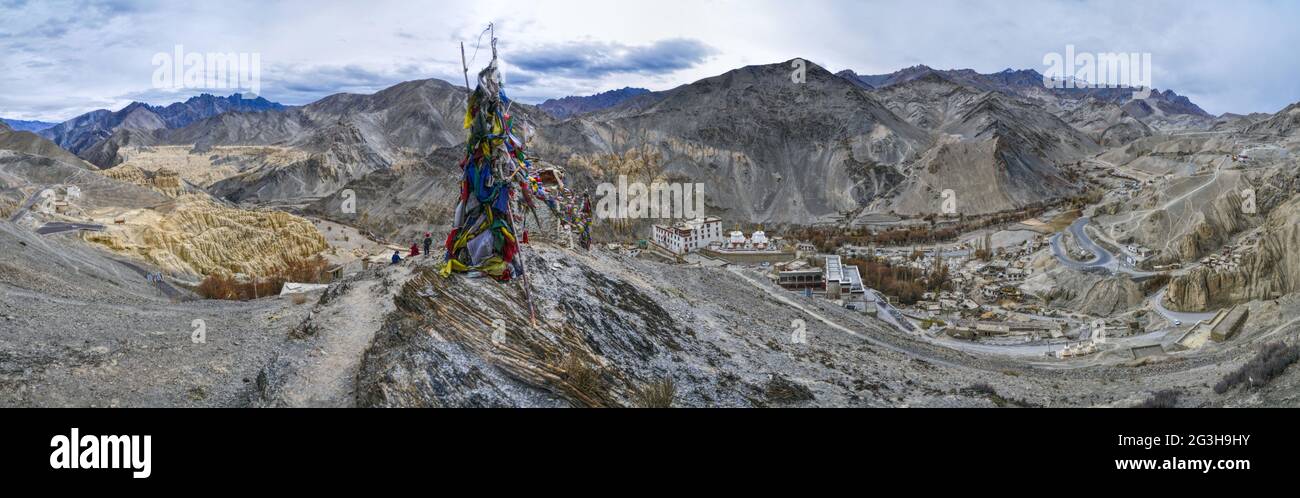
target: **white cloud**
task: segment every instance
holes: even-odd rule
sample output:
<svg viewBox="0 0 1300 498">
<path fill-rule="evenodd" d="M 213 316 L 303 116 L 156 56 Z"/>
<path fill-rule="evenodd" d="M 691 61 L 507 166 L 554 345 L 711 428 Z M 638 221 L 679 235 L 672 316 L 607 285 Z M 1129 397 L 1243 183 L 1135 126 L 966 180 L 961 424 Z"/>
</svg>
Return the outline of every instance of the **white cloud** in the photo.
<svg viewBox="0 0 1300 498">
<path fill-rule="evenodd" d="M 371 92 L 407 79 L 431 77 L 460 82 L 459 40 L 470 50 L 486 22 L 495 22 L 506 67 L 512 96 L 527 102 L 571 94 L 585 94 L 627 86 L 667 89 L 749 64 L 766 64 L 802 56 L 834 70 L 881 73 L 920 63 L 939 68 L 970 68 L 989 73 L 1009 67 L 1042 70 L 1043 53 L 1063 51 L 1066 44 L 1092 52 L 1151 52 L 1156 67 L 1154 85 L 1183 93 L 1210 112 L 1273 112 L 1300 98 L 1300 69 L 1292 52 L 1300 43 L 1300 4 L 1292 2 L 1068 1 L 1055 3 L 994 0 L 972 1 L 687 0 L 615 1 L 540 0 L 319 2 L 301 0 L 270 4 L 246 0 L 195 3 L 73 2 L 0 2 L 0 117 L 57 120 L 100 107 L 119 108 L 135 96 L 168 96 L 151 90 L 152 56 L 180 44 L 196 52 L 258 52 L 263 62 L 262 95 L 287 104 L 303 104 L 336 91 Z M 555 47 L 623 54 L 630 50 L 664 47 L 667 42 L 707 48 L 707 57 L 689 57 L 656 67 L 643 59 L 637 70 L 544 70 L 532 63 L 526 72 L 510 64 L 511 57 L 534 55 Z M 474 65 L 481 66 L 489 50 L 485 42 Z"/>
</svg>

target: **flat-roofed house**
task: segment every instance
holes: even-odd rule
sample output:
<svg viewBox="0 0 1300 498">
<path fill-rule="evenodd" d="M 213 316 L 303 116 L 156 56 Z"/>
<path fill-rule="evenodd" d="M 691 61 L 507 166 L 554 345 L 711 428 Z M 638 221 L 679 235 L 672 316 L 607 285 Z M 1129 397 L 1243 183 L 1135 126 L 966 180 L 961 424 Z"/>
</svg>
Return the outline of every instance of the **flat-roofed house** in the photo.
<svg viewBox="0 0 1300 498">
<path fill-rule="evenodd" d="M 778 273 L 778 284 L 784 288 L 793 290 L 812 289 L 820 289 L 824 288 L 823 271 L 817 268 L 811 268 L 809 269 L 803 269 L 782 271 Z"/>
<path fill-rule="evenodd" d="M 657 245 L 675 255 L 682 255 L 708 246 L 713 243 L 722 241 L 721 220 L 715 217 L 707 217 L 678 222 L 671 225 L 653 225 L 652 230 L 652 241 Z"/>
<path fill-rule="evenodd" d="M 826 297 L 829 299 L 839 299 L 841 295 L 844 280 L 842 264 L 839 256 L 826 256 L 824 263 L 824 277 Z"/>
<path fill-rule="evenodd" d="M 1244 306 L 1237 306 L 1223 316 L 1223 318 L 1216 323 L 1211 330 L 1211 339 L 1217 342 L 1223 342 L 1232 339 L 1243 327 L 1249 316 L 1249 310 Z"/>
</svg>

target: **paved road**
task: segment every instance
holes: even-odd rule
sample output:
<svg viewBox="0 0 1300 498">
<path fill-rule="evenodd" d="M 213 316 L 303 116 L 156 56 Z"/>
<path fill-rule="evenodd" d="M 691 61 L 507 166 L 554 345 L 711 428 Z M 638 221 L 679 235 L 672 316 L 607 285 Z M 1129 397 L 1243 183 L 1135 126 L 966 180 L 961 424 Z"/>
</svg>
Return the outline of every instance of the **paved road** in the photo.
<svg viewBox="0 0 1300 498">
<path fill-rule="evenodd" d="M 67 223 L 68 222 L 49 222 L 36 229 L 36 233 L 43 235 L 72 231 L 84 230 L 93 231 L 103 231 L 105 227 L 99 224 Z"/>
<path fill-rule="evenodd" d="M 1092 253 L 1094 257 L 1089 261 L 1077 261 L 1071 258 L 1061 244 L 1062 234 L 1056 234 L 1050 240 L 1052 251 L 1060 263 L 1069 268 L 1077 270 L 1102 269 L 1112 273 L 1123 273 L 1138 278 L 1154 276 L 1157 272 L 1147 272 L 1138 270 L 1123 264 L 1109 251 L 1091 239 L 1086 230 L 1086 227 L 1090 221 L 1091 217 L 1081 217 L 1073 223 L 1067 229 L 1080 247 Z"/>
<path fill-rule="evenodd" d="M 155 284 L 167 297 L 178 300 L 185 300 L 188 296 L 164 280 Z M 148 271 L 134 263 L 113 258 L 113 260 L 134 271 L 139 274 L 142 278 L 146 277 L 149 273 Z"/>
<path fill-rule="evenodd" d="M 1092 241 L 1084 229 L 1090 220 L 1090 217 L 1081 217 L 1074 222 L 1067 229 L 1080 247 L 1090 252 L 1094 255 L 1093 259 L 1088 261 L 1077 261 L 1071 258 L 1061 244 L 1062 234 L 1057 234 L 1050 239 L 1051 246 L 1054 254 L 1062 264 L 1070 268 L 1081 270 L 1092 268 L 1107 268 L 1113 259 L 1112 255 L 1099 245 Z"/>
<path fill-rule="evenodd" d="M 9 220 L 11 222 L 18 222 L 41 197 L 41 194 L 53 187 L 43 187 L 38 190 L 23 203 L 21 207 L 12 214 Z"/>
<path fill-rule="evenodd" d="M 1185 312 L 1178 312 L 1169 310 L 1162 305 L 1163 298 L 1168 288 L 1158 291 L 1151 299 L 1152 306 L 1155 310 L 1171 322 L 1178 321 L 1182 322 L 1182 327 L 1190 327 L 1201 321 L 1207 321 L 1214 318 L 1218 312 L 1203 312 L 1199 313 Z"/>
<path fill-rule="evenodd" d="M 1060 233 L 1051 240 L 1053 252 L 1063 265 L 1078 270 L 1084 270 L 1092 268 L 1104 268 L 1110 271 L 1119 271 L 1135 277 L 1143 277 L 1155 275 L 1155 273 L 1139 271 L 1119 265 L 1111 253 L 1102 247 L 1093 242 L 1084 229 L 1089 218 L 1082 217 L 1069 227 L 1070 232 L 1082 247 L 1096 255 L 1091 262 L 1079 262 L 1069 258 L 1060 244 Z M 1153 309 L 1171 322 L 1182 322 L 1181 327 L 1192 327 L 1198 322 L 1211 320 L 1218 312 L 1204 312 L 1200 313 L 1180 312 L 1169 310 L 1163 306 L 1163 298 L 1167 290 L 1167 286 L 1152 296 L 1149 301 Z"/>
</svg>

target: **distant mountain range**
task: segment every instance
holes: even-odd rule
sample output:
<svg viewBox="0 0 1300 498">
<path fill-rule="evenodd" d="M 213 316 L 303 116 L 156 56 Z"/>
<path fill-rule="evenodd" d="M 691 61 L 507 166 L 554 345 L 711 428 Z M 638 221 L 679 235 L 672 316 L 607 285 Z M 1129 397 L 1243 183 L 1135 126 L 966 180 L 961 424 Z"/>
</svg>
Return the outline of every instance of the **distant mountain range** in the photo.
<svg viewBox="0 0 1300 498">
<path fill-rule="evenodd" d="M 570 96 L 558 99 L 550 99 L 537 106 L 543 111 L 554 117 L 562 119 L 597 111 L 616 106 L 633 97 L 651 93 L 649 89 L 626 87 L 621 89 L 612 90 L 589 96 Z"/>
<path fill-rule="evenodd" d="M 924 65 L 918 65 L 891 73 L 876 75 L 860 75 L 848 69 L 837 74 L 867 89 L 879 89 L 930 76 L 946 79 L 963 86 L 983 91 L 995 91 L 1003 94 L 1039 100 L 1049 96 L 1057 99 L 1080 100 L 1091 98 L 1106 102 L 1122 105 L 1132 101 L 1133 89 L 1127 88 L 1049 88 L 1044 85 L 1044 75 L 1034 70 L 1016 70 L 1010 69 L 990 74 L 981 74 L 971 69 L 937 70 Z M 1170 90 L 1153 90 L 1148 102 L 1165 114 L 1179 114 L 1203 117 L 1212 117 L 1185 97 Z"/>
<path fill-rule="evenodd" d="M 37 132 L 57 125 L 58 123 L 45 122 L 41 121 L 34 121 L 10 119 L 0 118 L 0 122 L 6 123 L 10 129 L 17 131 L 24 131 Z"/>
<path fill-rule="evenodd" d="M 1149 99 L 1133 101 L 1131 89 L 1046 89 L 1039 72 L 1028 70 L 981 74 L 971 70 L 935 70 L 921 65 L 884 75 L 835 74 L 809 64 L 805 84 L 792 83 L 788 62 L 744 67 L 665 91 L 625 88 L 585 97 L 551 99 L 538 106 L 517 104 L 513 111 L 529 128 L 530 153 L 566 170 L 568 181 L 587 186 L 626 175 L 635 181 L 707 181 L 708 211 L 738 221 L 805 224 L 850 222 L 870 213 L 917 214 L 935 212 L 944 189 L 964 188 L 963 213 L 978 214 L 1020 208 L 1075 195 L 1081 187 L 1061 168 L 1110 148 L 1170 130 L 1203 130 L 1240 121 L 1284 134 L 1294 125 L 1291 116 L 1266 121 L 1267 116 L 1214 118 L 1174 91 L 1153 91 Z M 135 103 L 117 111 L 97 110 L 39 133 L 101 168 L 110 168 L 154 146 L 185 146 L 237 172 L 209 186 L 211 194 L 233 201 L 280 204 L 314 203 L 319 212 L 333 212 L 334 192 L 346 187 L 384 199 L 366 204 L 368 229 L 394 235 L 415 224 L 438 225 L 450 213 L 427 200 L 454 195 L 466 89 L 436 79 L 404 82 L 371 95 L 336 94 L 302 107 L 288 107 L 258 98 L 201 96 L 164 107 Z"/>
<path fill-rule="evenodd" d="M 89 159 L 102 167 L 111 165 L 101 164 L 84 154 L 116 136 L 136 132 L 150 133 L 154 130 L 181 128 L 197 121 L 231 111 L 248 112 L 282 111 L 289 107 L 261 98 L 247 99 L 237 93 L 227 97 L 222 97 L 206 94 L 193 97 L 185 101 L 163 106 L 154 106 L 136 101 L 117 111 L 97 110 L 81 115 L 52 127 L 40 130 L 39 134 L 68 150 Z"/>
</svg>

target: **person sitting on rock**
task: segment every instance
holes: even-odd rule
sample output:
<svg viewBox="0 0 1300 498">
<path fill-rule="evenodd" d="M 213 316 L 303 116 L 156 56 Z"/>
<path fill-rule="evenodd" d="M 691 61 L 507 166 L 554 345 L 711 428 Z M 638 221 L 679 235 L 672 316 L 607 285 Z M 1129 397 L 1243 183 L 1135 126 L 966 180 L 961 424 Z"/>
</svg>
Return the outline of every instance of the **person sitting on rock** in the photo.
<svg viewBox="0 0 1300 498">
<path fill-rule="evenodd" d="M 400 263 L 402 259 L 400 255 L 400 251 L 399 250 L 395 250 L 391 258 L 391 264 L 396 264 Z"/>
<path fill-rule="evenodd" d="M 412 257 L 419 256 L 420 254 L 420 250 L 417 243 L 413 243 L 410 249 L 408 257 Z"/>
</svg>

